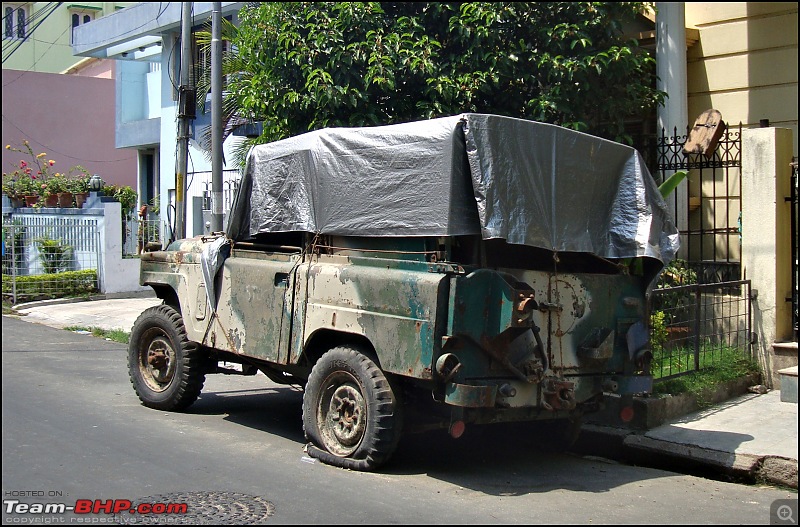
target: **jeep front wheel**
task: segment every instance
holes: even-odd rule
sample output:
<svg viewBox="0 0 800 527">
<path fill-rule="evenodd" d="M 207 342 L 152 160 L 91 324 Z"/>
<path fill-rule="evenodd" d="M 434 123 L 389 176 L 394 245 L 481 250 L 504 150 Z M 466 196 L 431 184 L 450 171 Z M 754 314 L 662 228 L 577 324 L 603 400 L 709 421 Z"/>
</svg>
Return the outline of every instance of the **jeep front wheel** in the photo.
<svg viewBox="0 0 800 527">
<path fill-rule="evenodd" d="M 303 423 L 306 436 L 312 443 L 309 447 L 309 454 L 329 464 L 357 470 L 372 470 L 386 461 L 395 450 L 401 433 L 402 424 L 400 403 L 390 384 L 381 370 L 369 357 L 355 348 L 345 346 L 335 348 L 325 353 L 314 366 L 308 380 L 303 400 Z"/>
<path fill-rule="evenodd" d="M 172 411 L 185 409 L 195 401 L 201 392 L 205 377 L 202 358 L 197 351 L 197 345 L 188 340 L 180 313 L 169 305 L 159 305 L 147 309 L 137 318 L 131 333 L 128 354 L 129 377 L 136 393 L 144 405 L 156 409 Z"/>
</svg>

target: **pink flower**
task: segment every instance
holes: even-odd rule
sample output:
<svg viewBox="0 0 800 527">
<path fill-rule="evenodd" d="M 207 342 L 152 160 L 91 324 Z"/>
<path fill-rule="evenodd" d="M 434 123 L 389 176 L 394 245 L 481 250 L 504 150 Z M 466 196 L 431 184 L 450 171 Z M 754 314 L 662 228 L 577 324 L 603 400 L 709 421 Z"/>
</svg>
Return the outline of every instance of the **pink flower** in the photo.
<svg viewBox="0 0 800 527">
<path fill-rule="evenodd" d="M 23 168 L 27 166 L 27 163 L 23 160 L 21 160 L 20 163 L 20 167 Z"/>
</svg>

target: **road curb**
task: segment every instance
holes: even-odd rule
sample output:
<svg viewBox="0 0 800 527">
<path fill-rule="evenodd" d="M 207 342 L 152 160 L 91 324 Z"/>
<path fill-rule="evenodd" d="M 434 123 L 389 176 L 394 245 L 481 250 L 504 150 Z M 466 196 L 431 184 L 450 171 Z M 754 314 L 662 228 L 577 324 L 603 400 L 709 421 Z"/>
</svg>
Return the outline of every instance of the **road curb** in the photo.
<svg viewBox="0 0 800 527">
<path fill-rule="evenodd" d="M 148 290 L 116 293 L 98 294 L 92 295 L 88 297 L 51 299 L 27 302 L 13 305 L 12 309 L 16 310 L 33 308 L 38 307 L 54 305 L 78 303 L 105 300 L 127 299 L 140 298 L 156 298 L 155 292 L 150 289 Z"/>
<path fill-rule="evenodd" d="M 797 490 L 798 488 L 798 460 L 791 459 L 775 456 L 765 456 L 762 460 L 762 462 L 757 474 L 760 479 L 769 483 L 791 488 Z"/>
<path fill-rule="evenodd" d="M 761 458 L 755 455 L 734 453 L 714 450 L 694 445 L 674 443 L 641 435 L 628 435 L 624 441 L 624 447 L 634 459 L 640 459 L 645 456 L 657 455 L 688 463 L 701 465 L 710 468 L 714 468 L 726 474 L 747 479 L 753 479 L 761 466 Z"/>
<path fill-rule="evenodd" d="M 775 456 L 764 456 L 720 451 L 689 444 L 677 443 L 649 437 L 640 431 L 599 425 L 588 424 L 583 426 L 580 437 L 573 450 L 582 454 L 597 455 L 638 465 L 669 469 L 677 466 L 686 467 L 705 473 L 712 473 L 753 483 L 760 482 L 794 489 L 798 489 L 798 460 Z"/>
</svg>

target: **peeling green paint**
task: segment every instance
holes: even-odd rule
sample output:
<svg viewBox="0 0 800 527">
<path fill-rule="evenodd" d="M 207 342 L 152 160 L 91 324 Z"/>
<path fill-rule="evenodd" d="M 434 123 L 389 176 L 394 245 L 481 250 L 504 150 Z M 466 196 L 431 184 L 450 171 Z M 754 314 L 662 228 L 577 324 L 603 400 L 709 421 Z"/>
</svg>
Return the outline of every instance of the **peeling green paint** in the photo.
<svg viewBox="0 0 800 527">
<path fill-rule="evenodd" d="M 177 293 L 190 340 L 277 366 L 309 368 L 304 353 L 312 340 L 321 335 L 323 348 L 327 337 L 367 339 L 384 371 L 417 380 L 447 405 L 476 408 L 547 408 L 573 397 L 578 404 L 594 399 L 612 380 L 624 388 L 646 386 L 647 381 L 633 375 L 625 339 L 628 327 L 645 317 L 644 285 L 639 277 L 617 274 L 563 273 L 511 268 L 490 269 L 426 259 L 421 253 L 391 253 L 392 247 L 419 248 L 420 240 L 384 242 L 377 252 L 347 248 L 333 254 L 276 252 L 235 247 L 221 269 L 217 284 L 217 306 L 206 305 L 199 261 L 205 241 L 197 239 L 172 243 L 170 250 L 144 254 L 142 260 L 141 283 L 167 286 Z M 444 380 L 436 371 L 436 360 L 444 353 L 451 353 L 460 365 L 457 378 Z M 543 389 L 542 385 L 568 388 L 570 397 L 562 400 Z"/>
</svg>

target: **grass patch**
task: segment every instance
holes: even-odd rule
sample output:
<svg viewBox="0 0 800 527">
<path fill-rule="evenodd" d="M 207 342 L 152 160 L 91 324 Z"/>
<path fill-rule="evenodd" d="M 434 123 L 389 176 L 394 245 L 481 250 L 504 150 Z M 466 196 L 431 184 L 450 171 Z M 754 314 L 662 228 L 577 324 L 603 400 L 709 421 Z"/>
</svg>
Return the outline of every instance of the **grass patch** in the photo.
<svg viewBox="0 0 800 527">
<path fill-rule="evenodd" d="M 709 406 L 708 396 L 719 385 L 753 374 L 758 374 L 760 370 L 756 361 L 737 348 L 724 346 L 718 346 L 713 348 L 704 347 L 700 354 L 700 370 L 694 371 L 694 355 L 691 349 L 679 349 L 668 352 L 661 351 L 661 356 L 657 353 L 653 363 L 653 371 L 655 382 L 653 394 L 677 394 L 686 393 L 695 396 L 700 407 Z M 688 372 L 677 377 L 660 380 L 658 378 Z"/>
<path fill-rule="evenodd" d="M 95 327 L 68 326 L 68 327 L 63 328 L 69 331 L 89 331 L 93 336 L 107 339 L 116 342 L 125 344 L 129 343 L 130 333 L 120 330 L 106 330 L 101 328 Z"/>
<path fill-rule="evenodd" d="M 678 375 L 698 370 L 715 369 L 720 370 L 724 375 L 730 372 L 738 372 L 752 368 L 757 368 L 755 361 L 748 357 L 746 351 L 736 347 L 706 342 L 700 346 L 698 361 L 699 368 L 695 367 L 695 356 L 693 347 L 681 347 L 670 349 L 663 347 L 655 347 L 653 360 L 651 364 L 651 371 L 654 379 Z"/>
<path fill-rule="evenodd" d="M 2 303 L 2 314 L 5 315 L 23 315 L 13 309 L 13 304 L 7 300 L 8 299 L 3 298 Z"/>
</svg>

